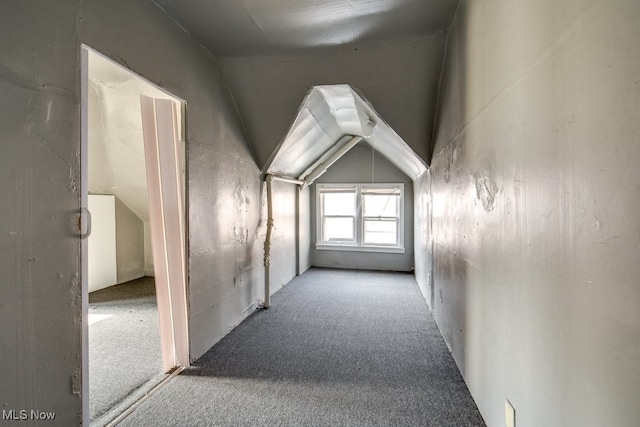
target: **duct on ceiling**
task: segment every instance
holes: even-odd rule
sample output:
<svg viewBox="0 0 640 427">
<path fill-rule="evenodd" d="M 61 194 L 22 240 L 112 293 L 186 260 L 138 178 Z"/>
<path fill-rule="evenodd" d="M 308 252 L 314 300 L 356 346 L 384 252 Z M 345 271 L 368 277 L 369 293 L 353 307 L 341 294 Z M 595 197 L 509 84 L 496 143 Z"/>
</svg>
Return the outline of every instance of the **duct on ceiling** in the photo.
<svg viewBox="0 0 640 427">
<path fill-rule="evenodd" d="M 353 137 L 360 137 L 410 178 L 414 181 L 427 170 L 425 163 L 375 111 L 369 102 L 348 85 L 327 85 L 313 87 L 304 98 L 297 115 L 287 134 L 267 162 L 263 171 L 264 175 L 275 175 L 295 178 L 310 184 L 304 179 L 322 164 L 336 158 L 335 153 L 344 154 L 350 147 L 345 147 Z"/>
</svg>

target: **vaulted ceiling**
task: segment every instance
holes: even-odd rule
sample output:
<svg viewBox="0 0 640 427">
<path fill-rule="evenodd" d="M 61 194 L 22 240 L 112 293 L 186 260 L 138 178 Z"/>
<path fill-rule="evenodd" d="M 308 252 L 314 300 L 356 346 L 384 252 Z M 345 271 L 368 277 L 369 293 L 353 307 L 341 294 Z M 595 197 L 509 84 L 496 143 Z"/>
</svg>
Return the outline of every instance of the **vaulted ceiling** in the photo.
<svg viewBox="0 0 640 427">
<path fill-rule="evenodd" d="M 435 114 L 439 81 L 446 42 L 446 33 L 460 0 L 156 0 L 154 1 L 219 60 L 230 87 L 259 167 L 263 167 L 287 133 L 298 112 L 298 107 L 310 89 L 317 85 L 348 84 L 369 100 L 380 115 L 426 163 L 430 161 L 432 131 Z"/>
</svg>

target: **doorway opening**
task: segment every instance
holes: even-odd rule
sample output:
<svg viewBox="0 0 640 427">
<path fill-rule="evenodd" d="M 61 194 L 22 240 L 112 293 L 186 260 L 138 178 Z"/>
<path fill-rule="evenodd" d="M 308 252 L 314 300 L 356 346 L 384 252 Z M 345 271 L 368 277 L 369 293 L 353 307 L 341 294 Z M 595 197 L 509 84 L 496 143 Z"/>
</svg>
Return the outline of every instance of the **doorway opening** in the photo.
<svg viewBox="0 0 640 427">
<path fill-rule="evenodd" d="M 109 423 L 165 378 L 169 372 L 189 364 L 186 274 L 186 258 L 184 101 L 170 94 L 85 45 L 81 47 L 82 67 L 81 222 L 84 229 L 82 244 L 83 357 L 83 424 L 97 426 Z"/>
</svg>

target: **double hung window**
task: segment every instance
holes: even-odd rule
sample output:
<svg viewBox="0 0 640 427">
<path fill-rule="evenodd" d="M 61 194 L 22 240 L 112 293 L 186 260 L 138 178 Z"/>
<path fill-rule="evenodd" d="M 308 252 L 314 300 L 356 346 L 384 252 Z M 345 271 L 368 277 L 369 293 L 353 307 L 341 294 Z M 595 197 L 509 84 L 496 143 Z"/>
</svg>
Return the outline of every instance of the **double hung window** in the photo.
<svg viewBox="0 0 640 427">
<path fill-rule="evenodd" d="M 317 200 L 317 249 L 324 249 L 393 252 L 404 252 L 403 241 L 403 199 L 404 191 L 403 184 L 317 184 L 316 188 Z"/>
</svg>

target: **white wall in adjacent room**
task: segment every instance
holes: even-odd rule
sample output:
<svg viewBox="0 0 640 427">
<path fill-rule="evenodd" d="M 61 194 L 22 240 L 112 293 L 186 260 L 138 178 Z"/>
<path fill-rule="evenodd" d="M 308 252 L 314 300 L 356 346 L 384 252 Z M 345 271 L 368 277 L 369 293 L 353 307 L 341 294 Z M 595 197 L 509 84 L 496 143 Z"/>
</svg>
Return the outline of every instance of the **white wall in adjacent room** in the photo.
<svg viewBox="0 0 640 427">
<path fill-rule="evenodd" d="M 145 274 L 144 223 L 139 217 L 120 200 L 116 197 L 115 205 L 116 233 L 117 282 L 122 283 L 143 277 Z"/>
<path fill-rule="evenodd" d="M 88 239 L 89 251 L 88 278 L 89 288 L 89 292 L 91 292 L 117 284 L 116 234 L 116 207 L 115 196 L 111 195 L 89 195 L 88 204 L 88 208 L 91 214 L 92 228 L 91 233 Z"/>
</svg>

